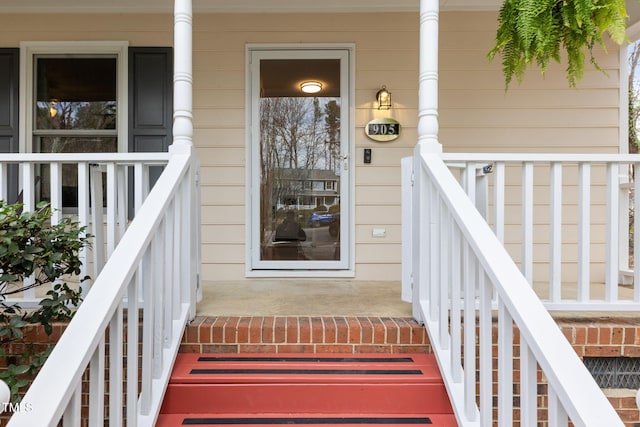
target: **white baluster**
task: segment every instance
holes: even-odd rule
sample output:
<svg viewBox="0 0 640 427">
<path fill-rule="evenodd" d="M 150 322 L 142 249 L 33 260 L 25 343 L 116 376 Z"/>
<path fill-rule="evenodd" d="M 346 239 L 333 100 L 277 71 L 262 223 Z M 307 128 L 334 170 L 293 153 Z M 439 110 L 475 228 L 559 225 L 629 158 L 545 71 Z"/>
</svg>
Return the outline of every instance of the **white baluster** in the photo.
<svg viewBox="0 0 640 427">
<path fill-rule="evenodd" d="M 89 427 L 104 427 L 104 407 L 105 385 L 105 340 L 103 336 L 92 357 L 89 368 L 89 423 Z"/>
<path fill-rule="evenodd" d="M 591 242 L 590 231 L 591 187 L 591 167 L 590 163 L 585 162 L 579 164 L 579 207 L 578 232 L 578 302 L 585 302 L 590 300 L 590 246 Z"/>
<path fill-rule="evenodd" d="M 63 417 L 63 427 L 80 427 L 82 420 L 82 385 L 83 384 L 79 383 L 70 400 L 65 410 Z"/>
<path fill-rule="evenodd" d="M 80 162 L 78 165 L 78 222 L 80 227 L 88 227 L 90 222 L 89 217 L 89 203 L 90 195 L 89 184 L 90 168 L 88 163 L 84 162 Z M 85 298 L 90 287 L 91 280 L 95 280 L 97 276 L 90 273 L 89 261 L 89 249 L 86 247 L 80 248 L 79 257 L 82 262 L 81 271 L 81 278 L 88 276 L 92 276 L 91 279 L 86 281 L 81 284 L 81 294 L 83 299 Z M 86 230 L 84 234 L 88 234 Z"/>
<path fill-rule="evenodd" d="M 522 187 L 522 264 L 521 266 L 522 272 L 530 285 L 533 285 L 533 205 L 534 183 L 533 179 L 534 175 L 534 166 L 532 162 L 525 162 L 523 166 Z"/>
<path fill-rule="evenodd" d="M 107 233 L 106 241 L 107 247 L 107 259 L 110 257 L 118 242 L 117 223 L 117 179 L 116 166 L 113 162 L 106 165 L 107 195 L 107 225 L 106 223 Z"/>
<path fill-rule="evenodd" d="M 62 166 L 59 162 L 50 163 L 50 188 L 51 200 L 50 204 L 52 209 L 51 221 L 52 225 L 59 224 L 62 217 Z"/>
<path fill-rule="evenodd" d="M 122 410 L 123 406 L 123 341 L 123 309 L 121 303 L 116 310 L 116 312 L 110 322 L 109 327 L 109 427 L 123 427 L 123 414 Z"/>
<path fill-rule="evenodd" d="M 139 371 L 138 367 L 139 345 L 138 347 L 139 337 L 138 292 L 138 277 L 140 274 L 140 266 L 134 277 L 128 285 L 127 302 L 127 366 L 126 405 L 127 427 L 137 427 L 137 422 L 139 393 L 138 389 Z"/>
<path fill-rule="evenodd" d="M 549 253 L 550 261 L 550 284 L 549 297 L 551 301 L 559 303 L 561 299 L 562 283 L 561 284 L 562 274 L 562 187 L 563 183 L 562 174 L 562 164 L 554 161 L 551 165 L 551 210 L 550 215 L 551 219 L 550 230 L 550 249 Z"/>
<path fill-rule="evenodd" d="M 92 232 L 94 236 L 93 250 L 94 260 L 94 277 L 98 276 L 104 265 L 105 261 L 104 247 L 105 243 L 104 228 L 104 215 L 103 211 L 104 207 L 103 196 L 103 184 L 102 170 L 100 166 L 90 166 L 90 186 L 91 212 Z"/>
<path fill-rule="evenodd" d="M 618 242 L 619 238 L 618 227 L 619 214 L 619 164 L 610 162 L 607 166 L 607 200 L 606 204 L 607 210 L 606 215 L 607 219 L 606 242 L 606 274 L 605 281 L 606 285 L 605 294 L 605 300 L 609 302 L 614 302 L 618 300 L 618 285 L 619 269 L 618 252 L 619 246 Z"/>
<path fill-rule="evenodd" d="M 483 269 L 479 267 L 478 271 L 479 301 L 479 340 L 480 346 L 479 350 L 480 364 L 480 403 L 481 425 L 492 426 L 493 402 L 493 370 L 492 366 L 493 356 L 492 321 L 492 287 Z"/>
<path fill-rule="evenodd" d="M 462 280 L 461 276 L 462 268 L 462 236 L 458 224 L 453 221 L 452 239 L 450 247 L 451 271 L 451 313 L 450 317 L 451 354 L 452 378 L 457 383 L 462 382 L 462 366 L 460 362 L 462 357 L 462 326 L 461 322 L 462 308 Z"/>
<path fill-rule="evenodd" d="M 505 166 L 504 162 L 499 162 L 495 164 L 494 177 L 494 231 L 500 242 L 504 243 L 505 212 Z"/>
<path fill-rule="evenodd" d="M 499 427 L 513 427 L 513 322 L 510 314 L 502 301 L 500 301 L 498 307 L 498 423 Z"/>
<path fill-rule="evenodd" d="M 22 168 L 23 196 L 22 204 L 23 203 L 23 212 L 30 212 L 35 210 L 35 178 L 34 163 L 23 163 Z M 32 287 L 23 292 L 23 297 L 26 299 L 36 299 L 35 288 Z M 33 274 L 29 277 L 24 279 L 23 287 L 29 287 L 35 283 L 35 278 Z"/>
<path fill-rule="evenodd" d="M 521 420 L 520 425 L 523 427 L 537 427 L 537 411 L 538 407 L 537 402 L 537 363 L 534 355 L 531 351 L 522 334 L 520 337 L 520 392 Z"/>
<path fill-rule="evenodd" d="M 557 426 L 559 427 L 568 425 L 568 416 L 557 395 L 553 389 L 550 386 L 548 389 L 548 407 L 549 426 Z"/>
<path fill-rule="evenodd" d="M 476 395 L 476 320 L 475 312 L 476 290 L 475 282 L 477 263 L 472 249 L 466 241 L 463 241 L 463 279 L 464 301 L 464 318 L 463 322 L 464 342 L 464 379 L 465 401 L 465 413 L 468 420 L 475 421 L 477 416 Z"/>
</svg>

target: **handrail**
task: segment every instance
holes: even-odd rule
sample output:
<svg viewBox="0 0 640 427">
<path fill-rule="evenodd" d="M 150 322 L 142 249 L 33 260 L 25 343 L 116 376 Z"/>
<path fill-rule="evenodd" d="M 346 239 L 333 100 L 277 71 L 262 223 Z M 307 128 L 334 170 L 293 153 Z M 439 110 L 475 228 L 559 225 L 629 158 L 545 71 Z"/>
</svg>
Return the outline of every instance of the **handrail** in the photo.
<svg viewBox="0 0 640 427">
<path fill-rule="evenodd" d="M 453 161 L 466 162 L 470 161 L 482 163 L 491 163 L 495 161 L 519 161 L 542 162 L 595 162 L 599 163 L 612 162 L 618 162 L 631 163 L 640 161 L 640 154 L 596 154 L 580 153 L 576 154 L 566 153 L 471 153 L 456 153 L 448 152 L 446 153 L 441 153 L 441 158 L 446 162 Z"/>
<path fill-rule="evenodd" d="M 197 280 L 197 207 L 192 205 L 197 200 L 196 177 L 198 163 L 190 150 L 186 153 L 173 153 L 167 166 L 99 275 L 88 294 L 23 399 L 34 410 L 15 413 L 7 425 L 11 427 L 30 426 L 57 426 L 62 416 L 66 425 L 80 425 L 81 411 L 82 380 L 85 369 L 89 370 L 90 389 L 89 416 L 90 425 L 102 424 L 104 418 L 105 362 L 105 337 L 109 336 L 109 419 L 121 424 L 123 419 L 122 408 L 126 407 L 127 426 L 152 426 L 158 413 L 168 378 L 186 322 L 194 317 Z M 123 307 L 126 302 L 128 312 L 137 314 L 127 316 L 127 325 L 123 324 Z M 138 309 L 142 314 L 142 336 L 138 335 Z M 138 365 L 138 341 L 142 340 L 142 364 Z M 127 360 L 126 370 L 122 365 L 125 348 L 124 341 L 134 344 L 126 346 Z M 143 306 L 138 307 L 138 291 L 142 292 Z M 125 404 L 123 397 L 124 390 L 127 396 Z"/>
<path fill-rule="evenodd" d="M 441 154 L 424 152 L 418 147 L 414 154 L 413 173 L 414 177 L 411 214 L 414 315 L 425 323 L 460 425 L 493 425 L 494 397 L 497 397 L 498 425 L 513 425 L 513 384 L 518 383 L 520 390 L 520 425 L 536 425 L 539 408 L 537 392 L 539 367 L 548 382 L 549 394 L 547 411 L 550 425 L 567 425 L 567 417 L 577 426 L 623 426 L 622 422 L 577 355 L 496 236 L 445 164 Z M 517 344 L 520 348 L 519 382 L 514 375 L 514 351 Z M 497 346 L 497 392 L 494 393 L 494 346 Z M 494 330 L 494 307 L 497 307 L 497 335 Z M 514 328 L 518 330 L 519 342 L 514 339 Z M 469 187 L 473 182 L 473 177 L 467 177 Z M 476 369 L 480 378 L 476 382 Z"/>
<path fill-rule="evenodd" d="M 47 163 L 54 162 L 67 163 L 90 162 L 101 163 L 110 162 L 129 163 L 144 162 L 150 164 L 166 164 L 170 157 L 170 154 L 165 152 L 150 152 L 148 153 L 0 153 L 0 163 L 22 163 L 26 162 L 37 163 Z"/>
</svg>

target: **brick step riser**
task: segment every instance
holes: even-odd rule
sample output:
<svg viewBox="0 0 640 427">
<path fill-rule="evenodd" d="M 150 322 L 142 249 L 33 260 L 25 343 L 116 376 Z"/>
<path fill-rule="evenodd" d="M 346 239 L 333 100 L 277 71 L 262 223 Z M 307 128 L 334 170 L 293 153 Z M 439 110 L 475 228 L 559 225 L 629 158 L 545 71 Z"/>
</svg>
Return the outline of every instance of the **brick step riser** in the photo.
<svg viewBox="0 0 640 427">
<path fill-rule="evenodd" d="M 425 329 L 411 319 L 405 318 L 355 317 L 334 316 L 330 317 L 277 316 L 275 317 L 199 317 L 187 327 L 181 347 L 181 352 L 196 353 L 390 353 L 430 353 L 431 349 Z"/>
</svg>

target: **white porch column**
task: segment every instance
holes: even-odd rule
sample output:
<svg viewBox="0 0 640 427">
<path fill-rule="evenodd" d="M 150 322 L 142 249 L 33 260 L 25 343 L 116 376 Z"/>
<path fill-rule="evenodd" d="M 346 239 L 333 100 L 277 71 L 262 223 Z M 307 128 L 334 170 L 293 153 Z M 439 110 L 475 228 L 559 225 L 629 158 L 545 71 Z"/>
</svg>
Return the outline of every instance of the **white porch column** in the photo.
<svg viewBox="0 0 640 427">
<path fill-rule="evenodd" d="M 438 47 L 439 25 L 439 0 L 420 0 L 420 25 L 419 80 L 418 143 L 421 149 L 433 152 L 442 152 L 442 147 L 438 139 Z"/>
<path fill-rule="evenodd" d="M 172 149 L 181 146 L 192 147 L 193 130 L 192 117 L 192 95 L 193 85 L 192 62 L 192 0 L 175 0 L 174 9 L 174 103 L 173 141 Z"/>
</svg>

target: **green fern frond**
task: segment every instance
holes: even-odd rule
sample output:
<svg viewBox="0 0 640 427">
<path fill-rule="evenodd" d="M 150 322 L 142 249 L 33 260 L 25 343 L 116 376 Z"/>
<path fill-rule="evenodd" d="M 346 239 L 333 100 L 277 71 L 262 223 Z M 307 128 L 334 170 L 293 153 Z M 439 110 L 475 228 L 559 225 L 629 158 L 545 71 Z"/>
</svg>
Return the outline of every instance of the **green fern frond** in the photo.
<svg viewBox="0 0 640 427">
<path fill-rule="evenodd" d="M 603 39 L 605 32 L 615 42 L 620 44 L 626 40 L 626 23 L 627 17 L 625 0 L 504 0 L 499 14 L 495 45 L 488 53 L 488 59 L 493 60 L 498 53 L 502 58 L 502 66 L 507 89 L 514 76 L 521 83 L 527 67 L 535 63 L 544 75 L 551 60 L 561 62 L 561 50 L 566 51 L 567 63 L 567 78 L 570 86 L 574 87 L 584 74 L 586 54 L 595 68 L 602 71 L 593 55 L 593 48 L 596 44 L 606 47 Z"/>
</svg>

